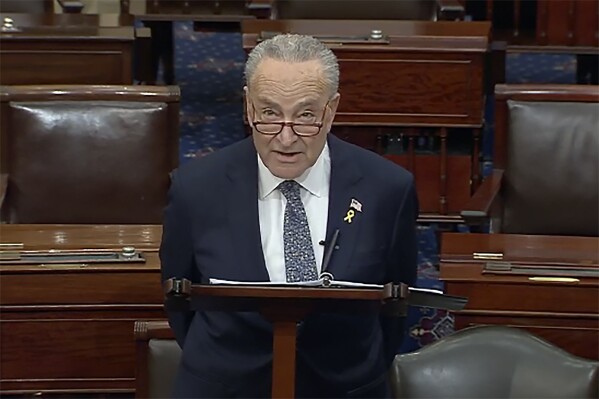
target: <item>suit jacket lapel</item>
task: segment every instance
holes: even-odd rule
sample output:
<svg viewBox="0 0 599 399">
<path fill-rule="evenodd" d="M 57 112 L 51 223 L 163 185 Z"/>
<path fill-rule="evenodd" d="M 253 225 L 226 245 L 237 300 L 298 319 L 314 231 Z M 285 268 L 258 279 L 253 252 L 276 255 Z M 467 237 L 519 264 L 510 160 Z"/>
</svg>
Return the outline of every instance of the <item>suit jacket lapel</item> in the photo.
<svg viewBox="0 0 599 399">
<path fill-rule="evenodd" d="M 352 198 L 359 197 L 358 184 L 362 177 L 362 173 L 346 151 L 344 147 L 345 143 L 331 134 L 329 134 L 328 142 L 330 151 L 331 163 L 331 170 L 329 200 L 329 207 L 327 223 L 327 241 L 330 241 L 336 229 L 340 230 L 337 244 L 339 248 L 334 251 L 327 269 L 339 280 L 343 278 L 343 271 L 349 263 L 359 235 L 361 216 L 360 212 L 354 209 L 353 218 L 348 215 Z"/>
<path fill-rule="evenodd" d="M 238 280 L 245 281 L 269 281 L 269 276 L 265 264 L 261 241 L 258 208 L 258 177 L 257 156 L 251 138 L 246 139 L 239 156 L 229 164 L 227 176 L 229 186 L 228 191 L 229 228 L 233 244 L 230 249 L 234 254 L 238 263 L 230 266 L 239 268 L 240 274 Z"/>
</svg>

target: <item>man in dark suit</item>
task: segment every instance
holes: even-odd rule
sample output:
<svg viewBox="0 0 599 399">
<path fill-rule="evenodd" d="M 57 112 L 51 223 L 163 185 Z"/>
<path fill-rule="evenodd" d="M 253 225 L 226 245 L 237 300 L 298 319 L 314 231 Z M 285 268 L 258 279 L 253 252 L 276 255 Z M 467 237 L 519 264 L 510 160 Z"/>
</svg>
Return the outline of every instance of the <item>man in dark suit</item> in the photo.
<svg viewBox="0 0 599 399">
<path fill-rule="evenodd" d="M 182 166 L 173 176 L 165 218 L 161 250 L 162 278 L 186 278 L 195 283 L 208 283 L 210 278 L 244 281 L 300 281 L 317 279 L 322 270 L 323 242 L 329 242 L 335 230 L 339 230 L 338 246 L 327 268 L 336 280 L 381 284 L 393 281 L 411 284 L 415 281 L 417 248 L 415 225 L 418 207 L 412 176 L 402 168 L 371 152 L 340 140 L 329 134 L 340 97 L 338 92 L 339 68 L 334 54 L 315 38 L 298 35 L 281 35 L 257 45 L 249 56 L 246 66 L 246 110 L 253 132 L 252 137 Z M 313 313 L 298 326 L 296 391 L 297 397 L 333 398 L 342 397 L 381 398 L 390 396 L 386 373 L 403 337 L 402 320 L 375 315 L 348 315 Z M 176 397 L 270 397 L 273 329 L 258 313 L 195 312 L 190 314 L 171 312 L 168 319 L 183 353 L 174 390 Z"/>
</svg>

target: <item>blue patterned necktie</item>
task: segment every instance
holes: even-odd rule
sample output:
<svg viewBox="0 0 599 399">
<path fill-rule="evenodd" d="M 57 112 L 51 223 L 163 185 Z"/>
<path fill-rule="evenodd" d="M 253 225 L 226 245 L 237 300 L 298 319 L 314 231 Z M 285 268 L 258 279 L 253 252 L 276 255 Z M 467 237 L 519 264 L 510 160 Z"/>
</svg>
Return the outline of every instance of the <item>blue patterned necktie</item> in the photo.
<svg viewBox="0 0 599 399">
<path fill-rule="evenodd" d="M 296 181 L 288 180 L 281 183 L 278 188 L 286 198 L 287 202 L 284 215 L 284 226 L 283 230 L 286 277 L 287 282 L 292 282 L 316 280 L 318 278 L 314 252 L 306 213 L 300 195 L 300 186 Z"/>
</svg>

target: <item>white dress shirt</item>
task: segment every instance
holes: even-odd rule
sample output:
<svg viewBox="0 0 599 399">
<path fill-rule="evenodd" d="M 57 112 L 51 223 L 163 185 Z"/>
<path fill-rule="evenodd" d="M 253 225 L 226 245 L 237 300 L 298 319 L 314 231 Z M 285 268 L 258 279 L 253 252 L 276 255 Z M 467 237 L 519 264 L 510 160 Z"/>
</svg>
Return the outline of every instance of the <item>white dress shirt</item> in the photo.
<svg viewBox="0 0 599 399">
<path fill-rule="evenodd" d="M 264 164 L 258 154 L 258 204 L 260 231 L 262 246 L 266 267 L 272 282 L 286 282 L 283 235 L 284 213 L 287 200 L 277 188 L 279 184 L 285 180 L 273 175 Z M 324 252 L 324 246 L 319 244 L 320 240 L 325 240 L 329 200 L 330 164 L 330 157 L 327 143 L 313 166 L 305 171 L 302 175 L 294 180 L 300 184 L 300 195 L 305 209 L 310 231 L 318 273 L 320 273 Z"/>
</svg>

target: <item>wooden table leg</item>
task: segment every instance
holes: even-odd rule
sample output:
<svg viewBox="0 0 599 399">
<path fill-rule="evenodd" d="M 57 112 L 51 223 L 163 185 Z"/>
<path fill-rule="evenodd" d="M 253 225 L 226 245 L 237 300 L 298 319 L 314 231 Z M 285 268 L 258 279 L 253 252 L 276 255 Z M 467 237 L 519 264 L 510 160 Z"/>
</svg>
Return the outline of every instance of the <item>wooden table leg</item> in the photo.
<svg viewBox="0 0 599 399">
<path fill-rule="evenodd" d="M 273 358 L 272 391 L 272 398 L 294 398 L 295 392 L 295 376 L 297 324 L 296 321 L 275 321 L 273 324 Z"/>
</svg>

